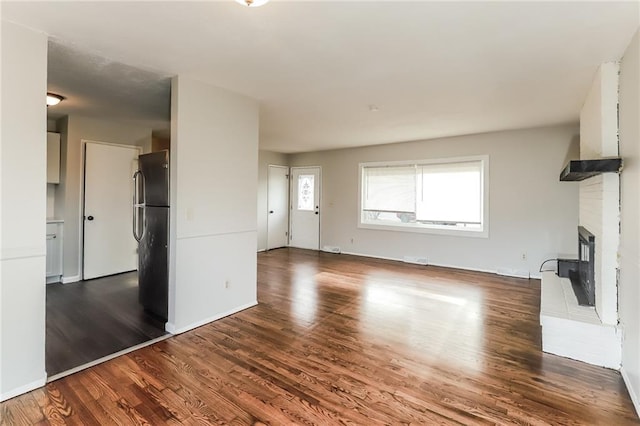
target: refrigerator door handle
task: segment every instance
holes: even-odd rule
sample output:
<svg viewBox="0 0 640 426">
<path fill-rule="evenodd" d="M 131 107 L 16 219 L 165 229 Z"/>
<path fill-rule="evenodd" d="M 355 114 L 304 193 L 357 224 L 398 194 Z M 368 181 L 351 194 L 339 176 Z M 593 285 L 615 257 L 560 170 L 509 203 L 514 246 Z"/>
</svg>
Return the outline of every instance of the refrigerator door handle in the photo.
<svg viewBox="0 0 640 426">
<path fill-rule="evenodd" d="M 144 174 L 139 170 L 134 173 L 133 178 L 134 183 L 133 198 L 132 209 L 133 207 L 132 221 L 133 235 L 137 242 L 140 242 L 144 235 L 146 228 L 145 200 L 144 185 Z M 142 231 L 140 235 L 138 235 L 139 220 L 138 213 L 140 207 L 142 210 Z M 141 188 L 142 196 L 142 203 L 140 203 L 138 191 Z M 138 184 L 138 178 L 141 178 L 141 186 Z"/>
<path fill-rule="evenodd" d="M 146 187 L 145 176 L 141 170 L 137 170 L 133 175 L 134 185 L 134 204 L 139 205 L 141 204 L 144 205 L 146 204 L 146 196 L 145 185 Z M 140 185 L 138 182 L 138 178 L 140 178 Z M 140 192 L 143 195 L 140 198 Z"/>
</svg>

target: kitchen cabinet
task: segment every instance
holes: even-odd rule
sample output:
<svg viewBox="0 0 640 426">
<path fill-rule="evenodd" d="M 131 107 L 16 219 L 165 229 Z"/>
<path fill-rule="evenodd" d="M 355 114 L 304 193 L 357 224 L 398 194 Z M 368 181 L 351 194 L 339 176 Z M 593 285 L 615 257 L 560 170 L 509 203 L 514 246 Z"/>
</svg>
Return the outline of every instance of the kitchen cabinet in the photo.
<svg viewBox="0 0 640 426">
<path fill-rule="evenodd" d="M 62 254 L 63 250 L 63 225 L 62 221 L 49 221 L 46 226 L 46 279 L 47 283 L 61 282 L 63 262 Z"/>
<path fill-rule="evenodd" d="M 47 183 L 56 184 L 60 183 L 60 133 L 47 132 Z"/>
</svg>

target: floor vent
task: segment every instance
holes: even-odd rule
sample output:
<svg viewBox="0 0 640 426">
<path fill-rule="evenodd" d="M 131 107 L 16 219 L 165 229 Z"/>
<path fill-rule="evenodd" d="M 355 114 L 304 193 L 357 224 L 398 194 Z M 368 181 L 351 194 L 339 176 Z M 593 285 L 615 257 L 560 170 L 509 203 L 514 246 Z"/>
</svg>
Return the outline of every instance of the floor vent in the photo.
<svg viewBox="0 0 640 426">
<path fill-rule="evenodd" d="M 341 252 L 341 248 L 337 246 L 323 246 L 322 251 L 332 253 L 340 254 Z"/>
<path fill-rule="evenodd" d="M 406 256 L 403 258 L 403 262 L 408 263 L 420 265 L 427 265 L 427 259 L 426 257 Z"/>
</svg>

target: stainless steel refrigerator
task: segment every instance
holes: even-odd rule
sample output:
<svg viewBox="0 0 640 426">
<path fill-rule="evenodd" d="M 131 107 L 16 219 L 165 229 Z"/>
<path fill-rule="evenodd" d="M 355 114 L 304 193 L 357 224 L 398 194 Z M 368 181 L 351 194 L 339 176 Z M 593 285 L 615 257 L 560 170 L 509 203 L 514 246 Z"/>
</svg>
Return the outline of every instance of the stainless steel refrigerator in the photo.
<svg viewBox="0 0 640 426">
<path fill-rule="evenodd" d="M 133 217 L 133 232 L 135 239 L 139 242 L 138 255 L 139 301 L 144 309 L 162 318 L 166 321 L 168 317 L 168 241 L 169 219 L 169 155 L 167 150 L 140 155 L 138 169 L 133 176 L 134 184 Z"/>
</svg>

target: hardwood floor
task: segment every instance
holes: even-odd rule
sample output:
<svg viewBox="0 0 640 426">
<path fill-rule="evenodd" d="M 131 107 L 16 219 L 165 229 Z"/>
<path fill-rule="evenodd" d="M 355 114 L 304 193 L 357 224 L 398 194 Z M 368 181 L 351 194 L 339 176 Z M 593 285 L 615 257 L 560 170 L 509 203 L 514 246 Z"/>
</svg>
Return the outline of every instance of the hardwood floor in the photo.
<svg viewBox="0 0 640 426">
<path fill-rule="evenodd" d="M 280 249 L 258 255 L 258 306 L 99 365 L 2 404 L 2 424 L 34 424 L 324 424 L 590 424 L 613 425 L 640 424 L 619 373 L 540 352 L 539 282 L 461 271 L 291 249 Z"/>
<path fill-rule="evenodd" d="M 69 284 L 49 284 L 46 289 L 46 371 L 50 377 L 57 374 L 164 335 L 164 322 L 145 312 L 138 302 L 137 272 L 130 272 L 87 281 Z"/>
</svg>

